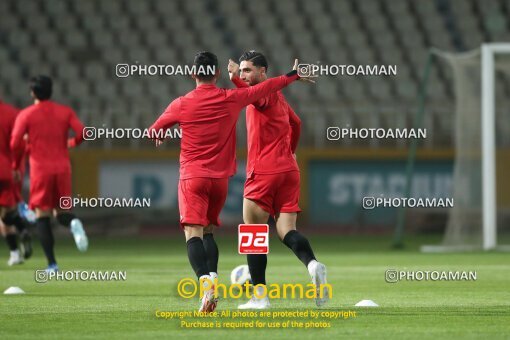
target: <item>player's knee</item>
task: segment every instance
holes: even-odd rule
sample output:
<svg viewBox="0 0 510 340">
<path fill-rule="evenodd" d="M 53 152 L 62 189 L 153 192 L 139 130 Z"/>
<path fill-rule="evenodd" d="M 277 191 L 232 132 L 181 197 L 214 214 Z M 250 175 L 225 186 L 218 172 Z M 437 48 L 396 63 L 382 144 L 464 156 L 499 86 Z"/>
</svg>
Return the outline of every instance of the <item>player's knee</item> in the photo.
<svg viewBox="0 0 510 340">
<path fill-rule="evenodd" d="M 206 227 L 204 227 L 203 231 L 204 235 L 207 234 L 212 234 L 214 231 L 214 225 L 210 225 Z"/>
<path fill-rule="evenodd" d="M 186 239 L 186 241 L 190 239 L 191 238 L 196 237 L 203 238 L 204 228 L 203 226 L 193 225 L 185 225 L 184 228 Z"/>
<path fill-rule="evenodd" d="M 283 242 L 284 239 L 287 234 L 289 234 L 289 232 L 296 231 L 296 227 L 294 226 L 286 226 L 278 225 L 278 222 L 276 228 L 277 229 L 277 233 L 280 240 Z"/>
<path fill-rule="evenodd" d="M 62 225 L 68 227 L 66 226 L 70 226 L 71 221 L 75 218 L 75 215 L 71 213 L 65 212 L 61 213 L 58 213 L 56 217 L 58 222 Z"/>
<path fill-rule="evenodd" d="M 243 215 L 243 219 L 244 223 L 249 224 L 263 224 L 267 223 L 268 218 L 268 214 L 266 213 L 258 214 L 254 212 L 250 212 Z"/>
</svg>

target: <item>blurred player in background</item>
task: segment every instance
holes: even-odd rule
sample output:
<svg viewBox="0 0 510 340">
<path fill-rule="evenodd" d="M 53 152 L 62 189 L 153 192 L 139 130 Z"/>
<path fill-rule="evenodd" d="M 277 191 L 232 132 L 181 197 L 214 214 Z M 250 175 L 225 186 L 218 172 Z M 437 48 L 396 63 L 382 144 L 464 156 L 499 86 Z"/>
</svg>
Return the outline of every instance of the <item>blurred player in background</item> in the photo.
<svg viewBox="0 0 510 340">
<path fill-rule="evenodd" d="M 10 266 L 23 263 L 23 258 L 27 259 L 32 255 L 31 239 L 25 222 L 20 216 L 15 205 L 22 200 L 21 193 L 21 179 L 14 176 L 14 172 L 12 171 L 13 157 L 10 147 L 10 139 L 14 125 L 15 120 L 19 110 L 12 106 L 5 103 L 0 100 L 0 203 L 0 232 L 5 239 L 10 251 L 10 256 L 7 264 Z M 18 247 L 18 232 L 20 236 L 20 250 Z M 20 151 L 24 154 L 25 148 Z"/>
<path fill-rule="evenodd" d="M 300 189 L 300 174 L 295 155 L 301 131 L 301 121 L 287 102 L 282 93 L 278 91 L 260 99 L 247 107 L 246 114 L 248 156 L 247 154 L 246 180 L 244 189 L 243 212 L 244 224 L 266 224 L 270 216 L 274 217 L 279 238 L 289 248 L 307 268 L 313 283 L 317 288 L 316 305 L 320 306 L 327 302 L 330 293 L 325 289 L 321 298 L 319 286 L 326 283 L 326 267 L 316 259 L 308 240 L 296 230 L 297 213 L 301 211 L 298 205 Z M 262 84 L 267 80 L 268 63 L 264 55 L 255 51 L 244 52 L 240 59 L 240 66 L 231 60 L 229 64 L 229 73 L 232 81 L 239 89 Z M 266 285 L 265 275 L 267 260 L 267 254 L 247 254 L 247 260 L 253 285 L 261 284 Z M 247 303 L 239 306 L 240 309 L 264 309 L 270 306 L 268 297 L 258 298 L 254 295 Z M 256 287 L 261 290 L 257 296 L 263 296 L 264 287 Z"/>
<path fill-rule="evenodd" d="M 174 100 L 150 128 L 154 132 L 166 130 L 178 122 L 182 131 L 180 161 L 180 176 L 178 194 L 180 223 L 184 230 L 190 264 L 201 282 L 212 281 L 217 277 L 217 267 L 219 255 L 217 246 L 212 235 L 214 227 L 220 225 L 219 215 L 224 205 L 228 187 L 228 178 L 236 173 L 236 122 L 243 107 L 284 87 L 299 78 L 295 71 L 283 76 L 270 79 L 257 86 L 238 89 L 221 89 L 215 86 L 220 73 L 216 55 L 209 52 L 200 52 L 195 56 L 194 65 L 200 69 L 214 68 L 215 74 L 197 74 L 193 76 L 196 82 L 196 88 L 187 94 Z M 217 300 L 214 296 L 214 287 L 205 287 L 207 291 L 202 298 L 200 311 L 210 312 L 216 308 Z M 158 138 L 157 145 L 163 142 Z"/>
<path fill-rule="evenodd" d="M 31 209 L 35 209 L 36 215 L 36 225 L 42 246 L 48 262 L 47 271 L 57 271 L 58 268 L 54 253 L 54 240 L 50 220 L 53 213 L 58 222 L 71 230 L 78 249 L 84 252 L 88 246 L 88 240 L 80 220 L 71 211 L 60 209 L 60 198 L 65 197 L 71 197 L 71 168 L 68 149 L 82 143 L 84 127 L 71 108 L 57 103 L 50 100 L 52 93 L 52 80 L 45 75 L 32 78 L 30 86 L 34 104 L 21 111 L 15 123 L 10 143 L 12 149 L 14 153 L 14 171 L 19 175 L 21 164 L 22 155 L 20 151 L 23 147 L 23 139 L 27 133 L 30 147 L 30 195 L 29 204 Z M 69 129 L 74 130 L 75 138 L 68 138 Z"/>
</svg>

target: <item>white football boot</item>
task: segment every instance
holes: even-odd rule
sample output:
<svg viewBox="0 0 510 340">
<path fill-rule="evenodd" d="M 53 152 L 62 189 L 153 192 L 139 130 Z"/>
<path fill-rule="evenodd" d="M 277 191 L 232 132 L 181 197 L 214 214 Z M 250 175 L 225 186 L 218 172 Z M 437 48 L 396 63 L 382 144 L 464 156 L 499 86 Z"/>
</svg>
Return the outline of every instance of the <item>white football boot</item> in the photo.
<svg viewBox="0 0 510 340">
<path fill-rule="evenodd" d="M 218 299 L 214 297 L 214 293 L 215 287 L 213 282 L 208 288 L 209 282 L 205 281 L 206 279 L 212 282 L 214 281 L 210 275 L 205 275 L 199 278 L 199 285 L 204 285 L 204 294 L 201 300 L 201 305 L 198 312 L 212 312 L 216 309 L 217 305 Z"/>
<path fill-rule="evenodd" d="M 263 297 L 258 297 L 253 294 L 251 298 L 247 303 L 239 305 L 237 309 L 266 309 L 270 307 L 270 304 L 269 299 L 267 295 Z M 260 296 L 264 295 L 264 288 L 259 286 L 255 288 L 258 290 L 257 291 L 257 295 Z M 267 294 L 267 289 L 265 291 Z"/>
<path fill-rule="evenodd" d="M 73 236 L 77 247 L 79 251 L 84 252 L 87 250 L 88 246 L 88 239 L 84 230 L 82 222 L 77 218 L 75 218 L 71 221 L 70 228 L 71 232 Z"/>
<path fill-rule="evenodd" d="M 321 285 L 327 284 L 327 273 L 325 265 L 313 259 L 308 265 L 308 270 L 312 279 L 312 283 L 316 286 L 316 293 L 315 302 L 318 307 L 322 306 L 329 301 L 330 295 L 329 288 L 326 286 L 322 287 L 322 298 L 321 295 Z"/>
<path fill-rule="evenodd" d="M 23 258 L 20 253 L 19 250 L 13 250 L 15 251 L 10 251 L 10 256 L 8 261 L 7 262 L 8 266 L 11 266 L 20 264 L 24 263 Z"/>
</svg>

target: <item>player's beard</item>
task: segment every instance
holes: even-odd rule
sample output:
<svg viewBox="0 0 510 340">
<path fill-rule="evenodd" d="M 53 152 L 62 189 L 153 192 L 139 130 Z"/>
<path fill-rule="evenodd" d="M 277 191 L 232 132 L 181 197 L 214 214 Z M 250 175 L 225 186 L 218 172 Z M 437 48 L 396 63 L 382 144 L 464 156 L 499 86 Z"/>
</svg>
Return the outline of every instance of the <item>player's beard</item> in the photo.
<svg viewBox="0 0 510 340">
<path fill-rule="evenodd" d="M 252 80 L 247 82 L 248 85 L 250 86 L 254 86 L 260 83 L 264 80 L 266 79 L 262 79 L 262 76 L 258 75 L 260 76 L 252 78 Z"/>
</svg>

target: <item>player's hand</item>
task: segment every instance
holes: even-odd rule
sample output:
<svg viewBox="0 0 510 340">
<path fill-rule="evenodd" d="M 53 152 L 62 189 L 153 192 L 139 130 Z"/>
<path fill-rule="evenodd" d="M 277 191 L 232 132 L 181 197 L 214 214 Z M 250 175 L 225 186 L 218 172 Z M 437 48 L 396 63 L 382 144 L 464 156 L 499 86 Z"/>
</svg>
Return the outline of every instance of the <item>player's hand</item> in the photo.
<svg viewBox="0 0 510 340">
<path fill-rule="evenodd" d="M 297 160 L 297 157 L 295 153 L 292 154 L 294 159 Z"/>
<path fill-rule="evenodd" d="M 315 83 L 315 82 L 316 81 L 309 77 L 304 77 L 300 76 L 299 80 L 304 82 Z M 296 58 L 293 66 L 293 70 L 297 70 L 298 68 L 299 62 Z"/>
<path fill-rule="evenodd" d="M 72 148 L 76 147 L 76 143 L 74 138 L 68 138 L 67 142 L 67 146 L 68 148 Z"/>
<path fill-rule="evenodd" d="M 13 181 L 16 182 L 16 183 L 21 181 L 21 175 L 19 170 L 13 170 Z"/>
<path fill-rule="evenodd" d="M 156 141 L 155 139 L 155 146 L 158 147 L 163 144 L 163 140 L 161 140 L 157 139 Z"/>
<path fill-rule="evenodd" d="M 230 80 L 231 80 L 239 75 L 239 64 L 238 64 L 231 59 L 229 59 L 228 67 L 227 67 L 229 74 Z"/>
</svg>

